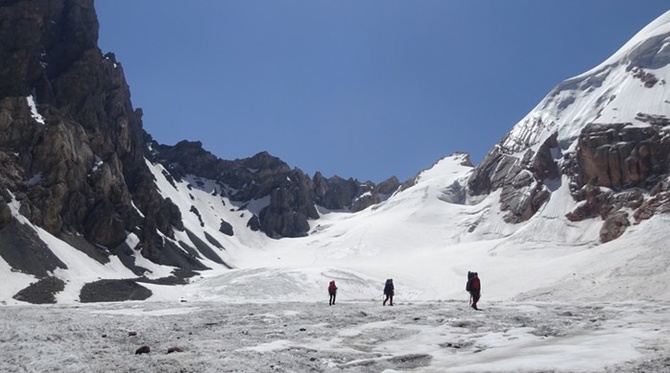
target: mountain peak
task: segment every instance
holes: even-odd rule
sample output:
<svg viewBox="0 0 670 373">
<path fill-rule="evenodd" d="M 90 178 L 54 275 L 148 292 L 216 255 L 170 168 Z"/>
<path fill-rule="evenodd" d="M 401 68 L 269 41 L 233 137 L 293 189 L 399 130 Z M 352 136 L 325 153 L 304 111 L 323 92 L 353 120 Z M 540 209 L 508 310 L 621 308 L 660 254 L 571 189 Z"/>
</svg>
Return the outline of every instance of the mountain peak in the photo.
<svg viewBox="0 0 670 373">
<path fill-rule="evenodd" d="M 667 186 L 658 185 L 670 172 L 667 156 L 670 149 L 670 100 L 666 94 L 666 83 L 670 77 L 670 11 L 642 29 L 609 58 L 591 70 L 560 83 L 490 151 L 475 171 L 469 182 L 471 194 L 479 194 L 501 189 L 501 208 L 508 211 L 507 222 L 518 222 L 530 219 L 550 199 L 554 189 L 568 177 L 572 194 L 576 201 L 584 203 L 568 214 L 569 219 L 581 220 L 599 216 L 605 220 L 619 216 L 616 212 L 626 206 L 633 209 L 641 208 L 639 195 L 617 196 L 631 188 L 667 190 Z M 650 214 L 640 210 L 634 214 L 636 219 Z M 650 209 L 659 211 L 664 208 L 656 206 Z M 610 237 L 609 232 L 601 237 Z"/>
<path fill-rule="evenodd" d="M 670 63 L 670 10 L 653 21 L 637 33 L 615 53 L 598 66 L 582 75 L 587 75 L 604 67 L 619 63 L 630 64 L 644 68 L 653 69 L 660 68 Z"/>
</svg>

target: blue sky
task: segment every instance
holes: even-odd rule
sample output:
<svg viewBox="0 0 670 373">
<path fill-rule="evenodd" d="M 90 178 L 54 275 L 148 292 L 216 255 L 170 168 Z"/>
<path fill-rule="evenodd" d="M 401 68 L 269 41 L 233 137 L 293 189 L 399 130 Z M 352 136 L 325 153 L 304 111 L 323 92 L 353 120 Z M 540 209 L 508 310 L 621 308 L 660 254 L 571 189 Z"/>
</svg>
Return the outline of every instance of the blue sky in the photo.
<svg viewBox="0 0 670 373">
<path fill-rule="evenodd" d="M 144 128 L 160 143 L 172 145 L 184 139 L 203 142 L 203 147 L 223 159 L 246 158 L 264 150 L 311 175 L 319 171 L 327 177 L 335 175 L 379 182 L 395 174 L 403 181 L 455 151 L 469 152 L 474 163 L 479 163 L 486 153 L 558 83 L 593 67 L 611 55 L 645 25 L 670 9 L 668 1 L 580 0 L 553 1 L 523 0 L 425 0 L 417 1 L 377 0 L 291 0 L 245 1 L 166 0 L 96 0 L 100 26 L 100 49 L 114 53 L 123 67 L 131 90 L 133 105 L 144 110 Z"/>
</svg>

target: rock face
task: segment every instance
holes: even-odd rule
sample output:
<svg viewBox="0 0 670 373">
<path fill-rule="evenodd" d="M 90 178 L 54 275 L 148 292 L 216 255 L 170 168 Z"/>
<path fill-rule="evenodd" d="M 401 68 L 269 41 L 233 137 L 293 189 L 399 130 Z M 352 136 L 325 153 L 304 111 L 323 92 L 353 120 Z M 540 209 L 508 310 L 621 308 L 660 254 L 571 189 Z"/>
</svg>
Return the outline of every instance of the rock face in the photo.
<svg viewBox="0 0 670 373">
<path fill-rule="evenodd" d="M 162 237 L 172 237 L 174 230 L 182 228 L 180 213 L 171 202 L 162 198 L 156 189 L 153 178 L 145 163 L 147 135 L 142 128 L 141 111 L 133 109 L 122 67 L 111 54 L 103 55 L 97 46 L 98 24 L 92 0 L 31 0 L 0 2 L 0 89 L 0 187 L 2 198 L 0 205 L 0 237 L 5 235 L 7 246 L 0 253 L 7 259 L 25 250 L 24 242 L 32 240 L 21 222 L 13 217 L 7 204 L 17 200 L 23 217 L 57 237 L 74 234 L 82 236 L 93 245 L 112 252 L 122 246 L 131 231 L 141 239 L 134 249 L 157 263 L 200 268 L 205 266 L 189 260 L 180 248 L 166 255 L 170 249 Z M 39 277 L 45 277 L 45 265 L 20 267 L 24 271 Z M 42 258 L 52 255 L 46 245 L 31 244 L 36 256 Z"/>
<path fill-rule="evenodd" d="M 579 169 L 577 181 L 582 184 L 595 179 L 598 185 L 617 190 L 638 187 L 649 189 L 662 176 L 670 171 L 670 126 L 654 125 L 642 128 L 620 123 L 606 125 L 593 123 L 586 126 L 579 136 L 577 158 Z"/>
<path fill-rule="evenodd" d="M 630 224 L 629 215 L 622 210 L 632 210 L 635 222 L 649 218 L 654 214 L 668 212 L 668 191 L 667 180 L 670 170 L 670 124 L 663 120 L 658 120 L 648 127 L 641 128 L 619 123 L 606 125 L 600 124 L 591 124 L 586 126 L 579 136 L 576 157 L 576 171 L 573 175 L 576 190 L 573 194 L 577 200 L 582 200 L 586 195 L 586 202 L 578 207 L 576 211 L 567 215 L 570 220 L 580 220 L 598 215 L 605 221 L 601 233 L 601 241 L 606 242 L 619 237 Z"/>
<path fill-rule="evenodd" d="M 550 192 L 544 183 L 555 180 L 560 176 L 557 164 L 551 155 L 552 149 L 557 149 L 556 135 L 551 135 L 536 152 L 527 148 L 522 157 L 514 156 L 510 150 L 504 150 L 501 146 L 495 147 L 489 152 L 481 164 L 477 166 L 468 181 L 468 193 L 475 195 L 487 194 L 498 189 L 502 189 L 500 200 L 501 210 L 507 212 L 504 218 L 507 223 L 517 223 L 527 220 L 535 214 L 538 210 L 550 197 Z"/>
<path fill-rule="evenodd" d="M 508 212 L 504 219 L 511 224 L 529 220 L 552 195 L 547 183 L 559 183 L 562 174 L 570 178 L 573 198 L 582 204 L 565 216 L 573 222 L 593 218 L 600 218 L 604 221 L 601 236 L 601 242 L 607 242 L 620 236 L 630 224 L 628 214 L 623 213 L 622 209 L 633 209 L 635 222 L 651 217 L 654 213 L 667 212 L 669 198 L 667 180 L 670 174 L 670 125 L 661 120 L 647 127 L 635 127 L 630 124 L 618 123 L 610 124 L 590 123 L 582 129 L 576 141 L 575 150 L 563 152 L 559 147 L 554 134 L 535 151 L 527 148 L 521 157 L 504 152 L 500 146 L 491 150 L 469 179 L 468 192 L 474 196 L 501 189 L 500 204 L 501 210 Z M 564 155 L 555 159 L 551 153 Z M 647 193 L 651 193 L 651 199 L 644 199 Z"/>
</svg>

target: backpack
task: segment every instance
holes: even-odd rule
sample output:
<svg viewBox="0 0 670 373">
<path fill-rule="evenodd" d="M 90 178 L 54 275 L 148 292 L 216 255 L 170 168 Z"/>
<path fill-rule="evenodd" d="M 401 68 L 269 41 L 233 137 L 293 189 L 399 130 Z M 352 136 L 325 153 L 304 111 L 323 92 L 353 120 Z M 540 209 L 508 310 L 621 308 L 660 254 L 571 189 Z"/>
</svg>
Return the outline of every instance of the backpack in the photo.
<svg viewBox="0 0 670 373">
<path fill-rule="evenodd" d="M 335 284 L 335 281 L 330 281 L 328 289 L 330 293 L 335 292 L 337 288 Z"/>
<path fill-rule="evenodd" d="M 394 288 L 393 281 L 392 279 L 387 279 L 385 283 L 384 290 L 384 292 L 385 294 L 393 292 Z"/>
<path fill-rule="evenodd" d="M 468 271 L 466 286 L 466 291 L 471 292 L 472 290 L 472 280 L 477 273 L 475 272 Z"/>
</svg>

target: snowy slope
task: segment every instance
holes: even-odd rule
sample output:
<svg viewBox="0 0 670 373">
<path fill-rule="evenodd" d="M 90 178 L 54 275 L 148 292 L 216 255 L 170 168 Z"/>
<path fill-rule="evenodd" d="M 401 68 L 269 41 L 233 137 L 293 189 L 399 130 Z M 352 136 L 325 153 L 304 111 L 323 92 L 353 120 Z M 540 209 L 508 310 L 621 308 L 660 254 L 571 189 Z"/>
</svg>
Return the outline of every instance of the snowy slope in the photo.
<svg viewBox="0 0 670 373">
<path fill-rule="evenodd" d="M 442 299 L 460 299 L 466 296 L 463 290 L 465 274 L 470 270 L 477 270 L 484 276 L 485 298 L 500 300 L 513 298 L 567 300 L 584 298 L 631 299 L 670 298 L 670 290 L 665 286 L 650 288 L 641 284 L 651 279 L 660 284 L 670 284 L 670 275 L 664 267 L 670 257 L 661 249 L 669 217 L 659 216 L 634 227 L 621 239 L 604 245 L 598 245 L 599 221 L 568 223 L 563 216 L 575 206 L 564 182 L 547 205 L 528 223 L 517 225 L 505 224 L 497 207 L 497 195 L 492 195 L 481 201 L 454 202 L 457 191 L 472 169 L 462 165 L 465 155 L 457 155 L 443 159 L 419 175 L 416 186 L 396 194 L 381 204 L 355 214 L 322 210 L 320 219 L 314 222 L 310 236 L 302 238 L 273 240 L 244 228 L 243 212 L 205 208 L 220 203 L 208 190 L 191 190 L 192 197 L 185 201 L 181 211 L 187 211 L 195 202 L 204 220 L 218 221 L 222 214 L 228 222 L 235 222 L 234 231 L 245 233 L 229 237 L 210 231 L 226 248 L 225 258 L 235 269 L 214 268 L 178 292 L 155 285 L 148 285 L 156 294 L 155 299 L 219 300 L 236 302 L 285 300 L 308 301 L 322 298 L 329 279 L 336 279 L 341 300 L 375 299 L 381 296 L 381 285 L 384 279 L 394 277 L 399 299 L 410 300 Z M 189 223 L 194 232 L 200 230 L 195 221 Z M 170 186 L 163 186 L 165 192 L 175 189 Z M 178 204 L 177 195 L 169 195 Z M 631 250 L 632 241 L 638 249 Z"/>
<path fill-rule="evenodd" d="M 230 300 L 247 300 L 245 289 L 253 288 L 254 298 L 310 300 L 322 296 L 324 285 L 332 278 L 339 280 L 342 297 L 359 299 L 379 297 L 382 279 L 395 277 L 399 296 L 409 299 L 456 299 L 463 296 L 463 279 L 468 269 L 483 273 L 486 298 L 495 299 L 649 299 L 653 298 L 670 299 L 670 274 L 667 267 L 670 258 L 662 246 L 667 236 L 668 216 L 659 216 L 632 227 L 620 239 L 603 245 L 599 244 L 597 219 L 575 223 L 565 220 L 565 213 L 574 210 L 576 203 L 570 195 L 567 178 L 551 186 L 553 196 L 530 221 L 515 226 L 503 222 L 496 193 L 476 201 L 458 195 L 471 169 L 461 165 L 462 155 L 444 159 L 419 175 L 417 185 L 393 196 L 382 204 L 356 214 L 323 211 L 308 238 L 268 240 L 249 249 L 240 249 L 234 265 L 240 270 L 198 280 L 190 296 Z M 670 15 L 669 11 L 643 29 L 611 57 L 593 69 L 560 84 L 512 129 L 500 146 L 518 154 L 530 147 L 535 150 L 556 131 L 561 151 L 572 151 L 582 127 L 591 122 L 624 122 L 636 126 L 649 126 L 642 116 L 670 116 L 670 98 L 665 82 L 670 76 Z M 297 285 L 290 291 L 277 290 L 271 284 L 279 278 L 278 282 Z M 650 87 L 640 78 L 641 74 L 652 74 L 658 81 Z M 647 286 L 650 280 L 657 286 Z M 289 285 L 277 285 L 281 290 Z"/>
</svg>

